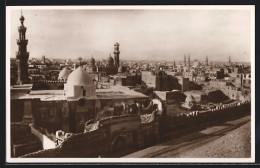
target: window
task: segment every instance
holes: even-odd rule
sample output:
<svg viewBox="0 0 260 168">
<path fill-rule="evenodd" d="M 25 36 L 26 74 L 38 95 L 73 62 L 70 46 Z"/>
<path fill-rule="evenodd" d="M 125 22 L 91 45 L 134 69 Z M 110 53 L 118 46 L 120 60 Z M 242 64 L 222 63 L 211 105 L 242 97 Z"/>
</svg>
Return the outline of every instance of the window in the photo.
<svg viewBox="0 0 260 168">
<path fill-rule="evenodd" d="M 86 96 L 86 90 L 84 88 L 83 92 L 83 96 Z"/>
</svg>

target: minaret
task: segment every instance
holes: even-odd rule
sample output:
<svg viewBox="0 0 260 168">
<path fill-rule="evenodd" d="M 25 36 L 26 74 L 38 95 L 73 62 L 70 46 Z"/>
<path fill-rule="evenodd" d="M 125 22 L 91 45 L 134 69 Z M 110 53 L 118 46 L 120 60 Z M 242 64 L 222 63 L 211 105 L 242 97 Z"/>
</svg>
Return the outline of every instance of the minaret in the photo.
<svg viewBox="0 0 260 168">
<path fill-rule="evenodd" d="M 176 65 L 175 61 L 174 60 L 173 66 L 175 69 Z"/>
<path fill-rule="evenodd" d="M 47 63 L 45 61 L 45 56 L 42 56 L 42 60 L 43 64 Z"/>
<path fill-rule="evenodd" d="M 118 67 L 119 67 L 119 61 L 120 63 L 119 56 L 120 53 L 119 48 L 119 44 L 117 41 L 114 45 L 114 65 Z"/>
<path fill-rule="evenodd" d="M 206 55 L 206 60 L 205 63 L 207 67 L 208 65 L 208 57 Z"/>
<path fill-rule="evenodd" d="M 82 66 L 81 61 L 82 61 L 82 57 L 80 57 L 78 58 L 79 62 L 79 66 Z"/>
<path fill-rule="evenodd" d="M 186 53 L 184 56 L 184 64 L 186 67 Z"/>
<path fill-rule="evenodd" d="M 231 66 L 231 57 L 229 55 L 229 63 Z"/>
<path fill-rule="evenodd" d="M 22 84 L 27 83 L 29 82 L 28 73 L 28 64 L 29 52 L 27 52 L 27 47 L 28 41 L 26 38 L 26 28 L 24 25 L 24 21 L 25 19 L 21 11 L 20 23 L 21 21 L 21 26 L 18 27 L 19 37 L 19 39 L 17 39 L 18 51 L 17 53 L 16 51 L 16 56 L 18 67 L 18 75 L 17 84 Z"/>
<path fill-rule="evenodd" d="M 95 58 L 94 60 L 93 55 L 90 60 L 91 67 L 92 65 L 94 68 L 95 64 Z"/>
<path fill-rule="evenodd" d="M 188 56 L 188 67 L 190 67 L 190 53 Z"/>
</svg>

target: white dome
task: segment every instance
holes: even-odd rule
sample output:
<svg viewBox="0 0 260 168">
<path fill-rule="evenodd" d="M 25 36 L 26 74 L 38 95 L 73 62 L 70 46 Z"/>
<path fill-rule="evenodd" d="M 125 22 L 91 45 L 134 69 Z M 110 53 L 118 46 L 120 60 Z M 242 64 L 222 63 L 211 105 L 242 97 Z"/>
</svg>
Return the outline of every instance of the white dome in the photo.
<svg viewBox="0 0 260 168">
<path fill-rule="evenodd" d="M 61 70 L 63 71 L 60 71 L 58 79 L 61 80 L 67 80 L 69 75 L 70 75 L 70 70 L 66 67 L 65 67 Z"/>
<path fill-rule="evenodd" d="M 82 67 L 79 67 L 75 70 L 68 76 L 67 85 L 73 86 L 74 85 L 89 85 L 93 84 L 92 80 L 90 76 Z"/>
<path fill-rule="evenodd" d="M 195 102 L 195 100 L 193 96 L 192 95 L 188 95 L 185 100 L 186 103 Z"/>
</svg>

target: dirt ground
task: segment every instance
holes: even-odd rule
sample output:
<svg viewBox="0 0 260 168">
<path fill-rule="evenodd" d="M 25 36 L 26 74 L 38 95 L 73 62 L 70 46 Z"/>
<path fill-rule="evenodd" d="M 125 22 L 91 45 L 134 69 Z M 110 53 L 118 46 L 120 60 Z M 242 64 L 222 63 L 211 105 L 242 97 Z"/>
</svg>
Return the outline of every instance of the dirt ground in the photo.
<svg viewBox="0 0 260 168">
<path fill-rule="evenodd" d="M 181 137 L 177 138 L 173 138 L 170 140 L 142 150 L 135 152 L 123 157 L 132 158 L 251 158 L 251 124 L 250 120 L 251 116 L 247 116 L 242 118 L 213 126 L 197 132 L 191 133 Z"/>
<path fill-rule="evenodd" d="M 174 157 L 189 158 L 249 158 L 251 155 L 251 145 L 250 122 L 249 122 L 240 127 L 228 133 L 227 134 L 204 145 L 188 151 L 181 153 Z"/>
</svg>

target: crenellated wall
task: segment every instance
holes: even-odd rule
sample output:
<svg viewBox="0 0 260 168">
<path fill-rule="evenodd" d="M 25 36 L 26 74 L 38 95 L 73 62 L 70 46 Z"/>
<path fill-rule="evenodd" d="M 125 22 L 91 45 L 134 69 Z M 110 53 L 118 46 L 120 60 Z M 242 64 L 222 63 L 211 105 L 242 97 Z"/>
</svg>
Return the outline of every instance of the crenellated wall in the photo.
<svg viewBox="0 0 260 168">
<path fill-rule="evenodd" d="M 37 80 L 39 81 L 35 81 L 33 82 L 33 86 L 32 90 L 62 90 L 64 89 L 64 85 L 66 82 L 67 81 L 59 80 Z"/>
<path fill-rule="evenodd" d="M 177 132 L 186 128 L 194 128 L 192 129 L 198 128 L 202 125 L 206 125 L 210 123 L 217 122 L 222 122 L 234 119 L 236 119 L 242 116 L 249 115 L 250 115 L 251 111 L 251 101 L 246 101 L 242 103 L 233 103 L 216 106 L 215 108 L 209 110 L 201 111 L 192 111 L 189 113 L 182 113 L 172 117 L 168 116 L 163 118 L 161 118 L 160 125 L 160 134 L 161 136 L 165 135 L 169 133 L 173 133 Z"/>
</svg>

